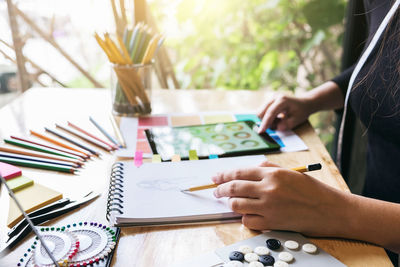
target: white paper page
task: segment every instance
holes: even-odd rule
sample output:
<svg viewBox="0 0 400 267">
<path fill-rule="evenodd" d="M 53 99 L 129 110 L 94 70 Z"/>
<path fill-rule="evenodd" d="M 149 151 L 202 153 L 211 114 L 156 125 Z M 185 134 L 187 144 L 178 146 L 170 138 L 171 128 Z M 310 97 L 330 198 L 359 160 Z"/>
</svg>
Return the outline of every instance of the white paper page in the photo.
<svg viewBox="0 0 400 267">
<path fill-rule="evenodd" d="M 283 152 L 288 152 L 303 151 L 308 149 L 308 148 L 301 138 L 296 134 L 292 131 L 277 131 L 267 130 L 268 134 L 278 143 L 282 146 L 281 147 L 280 151 Z"/>
<path fill-rule="evenodd" d="M 124 195 L 123 199 L 124 203 L 124 215 L 117 215 L 118 218 L 129 218 L 136 219 L 128 221 L 149 221 L 147 218 L 151 219 L 150 221 L 157 221 L 157 218 L 165 218 L 159 221 L 165 221 L 166 217 L 200 216 L 203 215 L 207 218 L 224 218 L 223 214 L 233 214 L 227 204 L 227 198 L 216 199 L 213 194 L 214 189 L 183 193 L 181 190 L 189 187 L 208 184 L 212 183 L 211 177 L 217 173 L 223 171 L 246 167 L 256 166 L 267 159 L 264 155 L 259 155 L 255 156 L 249 156 L 204 160 L 175 162 L 153 163 L 145 163 L 137 169 L 133 164 L 124 169 Z M 125 220 L 118 219 L 118 223 Z"/>
<path fill-rule="evenodd" d="M 126 157 L 133 158 L 136 150 L 137 135 L 138 129 L 138 118 L 128 117 L 122 117 L 120 123 L 120 130 L 126 144 L 126 148 L 122 148 L 116 151 L 116 156 L 121 157 Z"/>
</svg>

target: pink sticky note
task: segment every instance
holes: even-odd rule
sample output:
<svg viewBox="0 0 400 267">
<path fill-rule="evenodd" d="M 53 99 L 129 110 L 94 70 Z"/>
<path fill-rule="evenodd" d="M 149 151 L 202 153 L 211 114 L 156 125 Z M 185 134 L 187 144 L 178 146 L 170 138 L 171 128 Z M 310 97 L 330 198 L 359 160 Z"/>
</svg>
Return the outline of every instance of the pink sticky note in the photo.
<svg viewBox="0 0 400 267">
<path fill-rule="evenodd" d="M 5 179 L 6 180 L 17 177 L 22 175 L 22 171 L 19 168 L 12 165 L 0 162 L 0 173 Z"/>
<path fill-rule="evenodd" d="M 134 160 L 134 164 L 136 167 L 140 167 L 142 165 L 143 161 L 143 152 L 141 151 L 136 151 L 135 154 Z"/>
</svg>

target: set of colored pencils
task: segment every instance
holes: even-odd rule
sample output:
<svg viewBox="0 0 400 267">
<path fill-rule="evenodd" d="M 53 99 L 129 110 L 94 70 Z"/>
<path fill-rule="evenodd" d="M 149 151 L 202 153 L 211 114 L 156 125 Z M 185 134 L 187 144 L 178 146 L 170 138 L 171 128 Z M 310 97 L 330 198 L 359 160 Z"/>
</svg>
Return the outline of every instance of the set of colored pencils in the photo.
<svg viewBox="0 0 400 267">
<path fill-rule="evenodd" d="M 165 39 L 157 33 L 153 34 L 152 30 L 145 24 L 139 23 L 132 29 L 126 27 L 122 37 L 117 35 L 115 42 L 111 37 L 109 33 L 105 33 L 103 39 L 95 32 L 95 37 L 99 45 L 107 56 L 110 62 L 114 64 L 113 68 L 118 79 L 118 83 L 115 85 L 114 110 L 121 114 L 140 113 L 144 114 L 151 112 L 151 105 L 149 97 L 145 90 L 150 89 L 151 64 L 157 52 Z"/>
<path fill-rule="evenodd" d="M 3 162 L 20 166 L 51 170 L 70 173 L 77 173 L 79 168 L 81 168 L 87 160 L 93 156 L 99 156 L 100 154 L 97 150 L 80 141 L 82 140 L 106 151 L 110 151 L 118 149 L 121 145 L 97 123 L 91 116 L 90 120 L 109 141 L 104 140 L 71 122 L 67 122 L 67 126 L 56 124 L 56 129 L 45 128 L 45 131 L 57 137 L 55 138 L 48 135 L 31 130 L 31 135 L 46 142 L 41 142 L 33 138 L 12 136 L 8 139 L 4 139 L 5 143 L 19 148 L 4 146 L 0 146 L 0 162 Z M 114 129 L 116 132 L 120 129 Z M 72 137 L 77 137 L 78 139 Z"/>
</svg>

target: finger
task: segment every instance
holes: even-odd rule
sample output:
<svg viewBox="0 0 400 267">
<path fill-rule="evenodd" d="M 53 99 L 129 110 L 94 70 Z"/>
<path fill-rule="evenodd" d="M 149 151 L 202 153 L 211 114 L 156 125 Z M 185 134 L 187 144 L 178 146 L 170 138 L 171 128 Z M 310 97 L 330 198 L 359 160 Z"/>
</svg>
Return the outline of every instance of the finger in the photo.
<svg viewBox="0 0 400 267">
<path fill-rule="evenodd" d="M 217 174 L 211 178 L 214 183 L 219 184 L 225 183 L 234 180 L 245 180 L 258 181 L 262 179 L 262 174 L 260 169 L 256 167 L 251 167 L 253 168 L 246 168 L 238 169 L 231 171 L 222 172 Z"/>
<path fill-rule="evenodd" d="M 254 198 L 258 198 L 258 192 L 259 186 L 260 186 L 258 182 L 250 181 L 244 181 L 238 180 L 240 181 L 232 181 L 219 185 L 214 192 L 214 196 L 218 198 L 225 197 L 237 197 Z"/>
<path fill-rule="evenodd" d="M 273 163 L 269 161 L 265 161 L 263 162 L 258 166 L 261 167 L 282 167 L 277 164 Z"/>
<path fill-rule="evenodd" d="M 287 106 L 287 102 L 283 100 L 285 99 L 280 98 L 270 105 L 270 106 L 264 115 L 262 121 L 260 125 L 259 132 L 260 133 L 264 132 L 267 128 L 269 128 L 272 123 L 277 117 L 280 113 L 284 112 Z"/>
<path fill-rule="evenodd" d="M 233 197 L 235 198 L 230 198 L 228 202 L 231 209 L 235 212 L 241 214 L 256 214 L 258 210 L 259 212 L 261 207 L 260 202 L 258 199 L 245 198 L 241 198 Z"/>
<path fill-rule="evenodd" d="M 262 216 L 254 214 L 244 214 L 242 217 L 242 224 L 246 226 L 247 228 L 255 230 L 270 230 L 265 228 L 267 228 L 266 218 Z"/>
<path fill-rule="evenodd" d="M 275 98 L 272 98 L 270 99 L 258 110 L 257 115 L 261 120 L 263 118 L 265 113 L 268 109 L 271 104 L 275 101 Z"/>
</svg>

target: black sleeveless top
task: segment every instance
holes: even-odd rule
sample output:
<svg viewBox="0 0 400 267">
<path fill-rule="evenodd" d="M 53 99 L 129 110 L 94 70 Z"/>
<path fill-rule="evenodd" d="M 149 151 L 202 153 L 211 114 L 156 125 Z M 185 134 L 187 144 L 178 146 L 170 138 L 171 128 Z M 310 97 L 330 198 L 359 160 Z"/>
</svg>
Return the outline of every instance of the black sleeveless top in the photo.
<svg viewBox="0 0 400 267">
<path fill-rule="evenodd" d="M 396 203 L 400 203 L 400 74 L 400 10 L 398 10 L 381 39 L 371 54 L 355 80 L 349 100 L 349 104 L 366 128 L 366 133 L 368 137 L 367 162 L 367 173 L 363 192 L 364 196 Z M 369 27 L 369 36 L 366 42 L 366 47 L 394 2 L 389 0 L 363 0 Z M 350 77 L 354 68 L 354 65 L 337 77 L 333 79 L 343 91 L 345 95 Z M 390 255 L 392 259 L 394 255 Z"/>
</svg>

